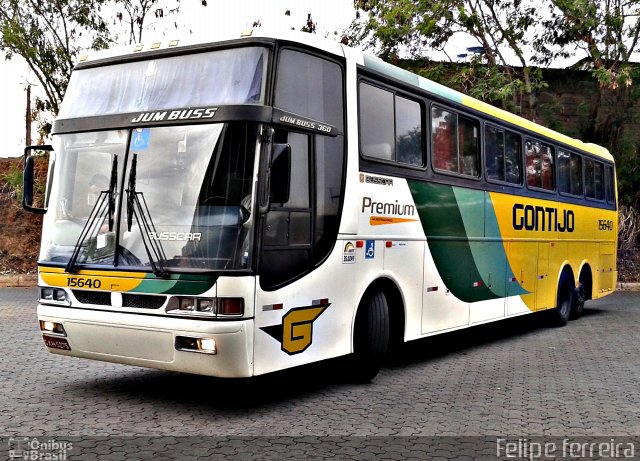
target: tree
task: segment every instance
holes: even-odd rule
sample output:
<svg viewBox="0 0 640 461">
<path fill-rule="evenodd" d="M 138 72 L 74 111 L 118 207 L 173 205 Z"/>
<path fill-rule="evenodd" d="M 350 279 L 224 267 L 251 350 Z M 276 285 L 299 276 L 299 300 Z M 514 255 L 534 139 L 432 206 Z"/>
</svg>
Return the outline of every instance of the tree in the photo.
<svg viewBox="0 0 640 461">
<path fill-rule="evenodd" d="M 539 73 L 529 66 L 526 48 L 529 39 L 533 37 L 534 24 L 539 20 L 534 4 L 527 5 L 521 0 L 445 0 L 430 2 L 418 0 L 354 0 L 357 16 L 350 28 L 350 41 L 375 49 L 384 60 L 397 61 L 403 52 L 413 58 L 420 57 L 427 66 L 421 71 L 431 78 L 446 77 L 448 83 L 454 82 L 462 90 L 480 99 L 507 104 L 510 98 L 515 110 L 520 106 L 516 99 L 521 93 L 531 97 L 536 89 L 544 85 Z M 443 52 L 450 62 L 455 61 L 447 54 L 446 46 L 464 33 L 476 40 L 479 46 L 470 48 L 471 59 L 465 64 L 445 73 L 441 65 L 432 63 L 426 56 L 431 51 Z M 520 68 L 511 67 L 512 58 L 520 64 Z M 492 81 L 493 85 L 481 85 L 487 81 Z M 469 58 L 466 54 L 457 58 Z M 528 103 L 533 106 L 533 98 Z"/>
<path fill-rule="evenodd" d="M 144 28 L 148 25 L 148 18 L 159 20 L 178 13 L 180 8 L 180 0 L 172 2 L 173 7 L 162 5 L 167 3 L 160 0 L 114 0 L 118 7 L 118 11 L 116 17 L 120 23 L 124 23 L 127 27 L 128 43 L 131 44 L 141 42 Z M 207 6 L 207 0 L 201 0 L 202 6 Z M 173 25 L 177 28 L 177 22 Z"/>
<path fill-rule="evenodd" d="M 549 5 L 549 12 L 535 41 L 538 60 L 543 64 L 547 64 L 559 58 L 567 58 L 580 54 L 586 57 L 579 63 L 581 68 L 590 70 L 598 84 L 597 96 L 591 107 L 589 116 L 582 135 L 585 140 L 604 145 L 609 148 L 616 158 L 619 176 L 620 195 L 622 202 L 640 207 L 640 161 L 638 157 L 638 139 L 634 139 L 628 128 L 638 123 L 633 118 L 632 108 L 640 99 L 640 89 L 635 83 L 640 75 L 640 65 L 631 61 L 633 53 L 638 52 L 640 32 L 640 5 L 637 1 L 609 0 L 553 0 Z"/>
<path fill-rule="evenodd" d="M 5 58 L 10 60 L 15 54 L 22 57 L 41 85 L 45 98 L 36 98 L 34 109 L 36 119 L 44 113 L 57 114 L 73 68 L 80 54 L 89 49 L 95 50 L 104 48 L 116 42 L 107 26 L 103 13 L 105 6 L 115 3 L 124 9 L 130 19 L 129 42 L 141 40 L 144 27 L 149 16 L 161 18 L 178 10 L 179 4 L 173 8 L 162 7 L 157 0 L 60 0 L 53 1 L 42 0 L 0 0 L 0 51 L 4 52 Z M 39 126 L 40 136 L 47 136 L 51 126 L 43 120 Z M 116 15 L 121 21 L 123 17 L 121 12 Z M 207 4 L 207 0 L 201 0 L 203 7 Z"/>
<path fill-rule="evenodd" d="M 36 108 L 56 114 L 69 80 L 72 69 L 77 57 L 83 49 L 103 49 L 109 41 L 109 35 L 105 22 L 99 14 L 105 0 L 60 0 L 53 2 L 41 0 L 0 0 L 0 50 L 4 52 L 6 60 L 16 55 L 22 56 L 42 87 L 47 99 L 36 101 Z"/>
</svg>

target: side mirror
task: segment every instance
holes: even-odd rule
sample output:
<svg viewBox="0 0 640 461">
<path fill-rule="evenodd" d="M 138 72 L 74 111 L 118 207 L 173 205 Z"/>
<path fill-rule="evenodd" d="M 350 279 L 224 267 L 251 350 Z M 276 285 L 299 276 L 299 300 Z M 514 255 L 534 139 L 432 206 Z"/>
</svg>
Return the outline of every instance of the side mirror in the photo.
<svg viewBox="0 0 640 461">
<path fill-rule="evenodd" d="M 22 206 L 26 210 L 38 214 L 44 214 L 47 210 L 46 206 L 47 176 L 51 177 L 52 170 L 48 176 L 49 152 L 53 152 L 53 147 L 49 145 L 42 145 L 40 146 L 27 146 L 24 150 L 23 194 Z"/>
<path fill-rule="evenodd" d="M 270 201 L 273 203 L 285 203 L 289 201 L 291 177 L 291 148 L 289 144 L 274 144 L 272 149 L 270 173 Z"/>
</svg>

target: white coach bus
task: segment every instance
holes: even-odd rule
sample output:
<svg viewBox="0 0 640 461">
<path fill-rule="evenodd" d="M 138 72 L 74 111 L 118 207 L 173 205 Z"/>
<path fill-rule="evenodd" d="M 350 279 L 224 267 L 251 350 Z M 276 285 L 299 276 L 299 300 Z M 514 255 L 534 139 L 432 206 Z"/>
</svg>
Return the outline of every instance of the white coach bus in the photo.
<svg viewBox="0 0 640 461">
<path fill-rule="evenodd" d="M 46 348 L 56 354 L 221 377 L 248 377 L 353 353 L 353 373 L 362 380 L 373 379 L 392 344 L 545 309 L 557 325 L 579 316 L 586 300 L 611 293 L 616 283 L 617 204 L 613 158 L 604 148 L 574 140 L 339 44 L 304 33 L 262 37 L 255 30 L 233 40 L 195 44 L 174 41 L 135 46 L 125 52 L 109 50 L 79 59 L 53 129 L 52 145 L 25 148 L 25 209 L 45 214 L 39 260 L 39 323 Z M 44 207 L 36 207 L 33 196 L 34 159 L 38 150 L 50 151 Z"/>
</svg>

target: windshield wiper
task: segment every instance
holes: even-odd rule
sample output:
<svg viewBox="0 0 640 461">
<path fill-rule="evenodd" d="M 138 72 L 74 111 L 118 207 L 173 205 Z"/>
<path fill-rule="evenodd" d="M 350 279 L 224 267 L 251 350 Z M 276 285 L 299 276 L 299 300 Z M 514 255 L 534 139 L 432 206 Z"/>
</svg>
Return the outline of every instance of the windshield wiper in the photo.
<svg viewBox="0 0 640 461">
<path fill-rule="evenodd" d="M 139 225 L 142 240 L 150 262 L 154 275 L 163 278 L 168 278 L 169 275 L 165 268 L 166 264 L 166 256 L 163 248 L 159 240 L 150 238 L 151 235 L 158 235 L 150 213 L 142 192 L 136 192 L 137 154 L 134 153 L 129 174 L 129 179 L 127 193 L 127 230 L 131 232 L 134 215 Z"/>
<path fill-rule="evenodd" d="M 114 155 L 112 165 L 110 182 L 108 190 L 101 191 L 94 205 L 75 245 L 72 255 L 65 268 L 65 272 L 74 274 L 77 270 L 77 261 L 83 244 L 88 237 L 92 237 L 98 233 L 108 214 L 108 220 L 109 232 L 113 231 L 115 204 L 115 199 L 117 183 L 117 162 L 118 156 Z"/>
</svg>

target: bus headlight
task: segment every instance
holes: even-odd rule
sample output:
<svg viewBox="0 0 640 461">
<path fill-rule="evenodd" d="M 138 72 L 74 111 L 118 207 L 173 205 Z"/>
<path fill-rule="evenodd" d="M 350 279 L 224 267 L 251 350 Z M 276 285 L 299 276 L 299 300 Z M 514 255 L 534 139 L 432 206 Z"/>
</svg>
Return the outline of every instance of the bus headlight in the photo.
<svg viewBox="0 0 640 461">
<path fill-rule="evenodd" d="M 60 288 L 48 287 L 39 287 L 39 301 L 44 303 L 48 303 L 70 305 L 69 299 L 65 290 Z"/>
<path fill-rule="evenodd" d="M 170 314 L 186 315 L 221 316 L 230 316 L 239 317 L 244 314 L 244 302 L 243 298 L 206 298 L 184 297 L 175 297 L 170 300 L 166 308 L 166 312 Z"/>
</svg>

